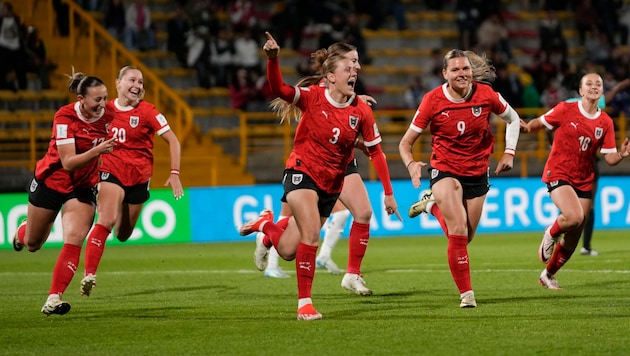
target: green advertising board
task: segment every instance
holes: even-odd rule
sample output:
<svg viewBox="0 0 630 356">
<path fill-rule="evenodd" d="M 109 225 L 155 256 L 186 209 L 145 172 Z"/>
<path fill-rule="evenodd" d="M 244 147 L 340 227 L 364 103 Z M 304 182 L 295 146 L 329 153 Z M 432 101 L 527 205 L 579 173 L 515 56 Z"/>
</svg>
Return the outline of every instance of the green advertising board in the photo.
<svg viewBox="0 0 630 356">
<path fill-rule="evenodd" d="M 151 191 L 151 197 L 145 204 L 133 234 L 125 244 L 147 244 L 191 242 L 190 207 L 187 191 L 181 200 L 174 200 L 171 189 L 157 189 Z M 24 193 L 0 194 L 0 249 L 12 249 L 11 240 L 18 225 L 27 215 L 28 194 Z M 44 247 L 61 247 L 63 243 L 63 234 L 61 222 L 61 213 L 56 219 L 48 239 Z M 115 245 L 121 243 L 111 235 L 106 243 Z"/>
</svg>

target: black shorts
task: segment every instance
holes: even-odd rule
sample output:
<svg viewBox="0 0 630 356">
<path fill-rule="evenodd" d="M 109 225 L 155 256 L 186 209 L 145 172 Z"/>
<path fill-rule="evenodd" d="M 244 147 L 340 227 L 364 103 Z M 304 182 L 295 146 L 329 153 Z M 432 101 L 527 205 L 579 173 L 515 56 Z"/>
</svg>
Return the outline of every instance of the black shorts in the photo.
<svg viewBox="0 0 630 356">
<path fill-rule="evenodd" d="M 310 189 L 316 191 L 318 195 L 318 208 L 320 216 L 328 218 L 340 194 L 332 194 L 324 192 L 316 186 L 315 182 L 307 175 L 302 172 L 292 169 L 285 169 L 283 179 L 284 193 L 280 201 L 287 203 L 286 196 L 289 192 L 300 189 Z"/>
<path fill-rule="evenodd" d="M 568 182 L 564 180 L 559 180 L 552 182 L 546 183 L 547 188 L 549 193 L 561 186 L 567 185 L 571 186 L 576 193 L 579 198 L 588 199 L 593 199 L 593 194 L 592 190 L 590 191 L 585 191 L 579 190 L 574 187 Z"/>
<path fill-rule="evenodd" d="M 348 165 L 345 174 L 345 176 L 347 176 L 351 174 L 358 173 L 358 165 L 357 160 L 355 157 Z"/>
<path fill-rule="evenodd" d="M 108 172 L 100 172 L 100 182 L 106 182 L 115 184 L 119 186 L 124 190 L 125 194 L 123 202 L 130 204 L 142 204 L 146 202 L 150 197 L 149 188 L 150 182 L 143 183 L 131 186 L 125 186 L 121 183 L 119 179 L 112 174 Z"/>
<path fill-rule="evenodd" d="M 96 187 L 88 188 L 78 188 L 69 193 L 61 193 L 47 187 L 44 182 L 33 178 L 28 184 L 27 189 L 29 196 L 28 201 L 34 206 L 51 210 L 59 211 L 64 203 L 71 199 L 75 198 L 84 203 L 89 204 L 96 205 L 96 199 L 97 191 Z"/>
<path fill-rule="evenodd" d="M 430 180 L 430 187 L 432 187 L 435 183 L 444 178 L 450 177 L 458 180 L 462 186 L 463 190 L 463 197 L 466 199 L 471 199 L 486 195 L 490 188 L 488 174 L 476 177 L 472 177 L 458 176 L 449 172 L 440 171 L 436 169 L 429 169 L 431 179 Z"/>
</svg>

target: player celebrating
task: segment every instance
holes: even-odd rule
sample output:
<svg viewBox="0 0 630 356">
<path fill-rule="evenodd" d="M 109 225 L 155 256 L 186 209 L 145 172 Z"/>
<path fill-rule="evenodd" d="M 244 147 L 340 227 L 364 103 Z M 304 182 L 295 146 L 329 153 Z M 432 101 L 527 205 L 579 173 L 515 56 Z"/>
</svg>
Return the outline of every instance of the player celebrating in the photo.
<svg viewBox="0 0 630 356">
<path fill-rule="evenodd" d="M 588 73 L 581 78 L 579 89 L 581 101 L 573 102 L 561 102 L 545 114 L 522 125 L 527 132 L 535 132 L 545 128 L 555 131 L 551 150 L 544 168 L 542 179 L 546 184 L 552 200 L 561 212 L 554 223 L 545 230 L 539 250 L 539 259 L 548 266 L 540 273 L 539 282 L 544 287 L 555 290 L 561 289 L 554 275 L 571 257 L 577 246 L 584 227 L 586 215 L 590 210 L 593 202 L 594 166 L 598 148 L 604 156 L 605 161 L 611 166 L 619 164 L 624 158 L 630 156 L 630 145 L 627 136 L 617 152 L 613 120 L 597 106 L 603 91 L 603 80 L 598 73 Z"/>
<path fill-rule="evenodd" d="M 434 89 L 425 95 L 414 116 L 413 121 L 398 145 L 401 157 L 409 171 L 414 187 L 420 187 L 421 169 L 427 164 L 413 159 L 412 146 L 429 124 L 431 125 L 432 143 L 430 190 L 425 192 L 418 207 L 421 212 L 432 213 L 438 220 L 448 238 L 447 256 L 451 274 L 460 293 L 460 308 L 473 308 L 477 306 L 470 278 L 470 268 L 467 247 L 474 237 L 481 215 L 485 197 L 489 189 L 488 179 L 489 159 L 494 147 L 494 138 L 490 130 L 490 115 L 495 113 L 508 123 L 506 131 L 506 149 L 495 170 L 495 174 L 511 169 L 519 132 L 519 117 L 506 101 L 488 85 L 473 81 L 473 72 L 470 59 L 464 51 L 453 49 L 444 56 L 442 73 L 446 83 Z M 476 71 L 484 73 L 483 67 L 478 67 Z"/>
<path fill-rule="evenodd" d="M 62 315 L 67 313 L 71 307 L 69 303 L 61 300 L 63 294 L 72 280 L 79 262 L 82 245 L 94 220 L 96 201 L 96 186 L 98 182 L 98 157 L 104 157 L 103 153 L 110 153 L 115 145 L 115 138 L 107 138 L 109 126 L 114 117 L 112 112 L 106 109 L 107 95 L 107 88 L 101 79 L 81 73 L 73 73 L 69 85 L 69 91 L 77 95 L 78 101 L 62 107 L 55 113 L 52 134 L 47 153 L 36 165 L 34 176 L 28 187 L 29 199 L 27 211 L 28 223 L 24 220 L 18 228 L 13 239 L 13 248 L 18 252 L 26 246 L 31 253 L 39 250 L 48 238 L 57 214 L 62 211 L 63 238 L 64 242 L 53 271 L 52 282 L 47 300 L 40 311 L 46 315 L 57 314 Z"/>
<path fill-rule="evenodd" d="M 356 139 L 361 135 L 364 139 L 378 175 L 385 187 L 385 208 L 390 215 L 398 211 L 389 180 L 389 173 L 385 158 L 379 144 L 381 140 L 369 105 L 356 98 L 354 87 L 357 77 L 357 69 L 351 60 L 339 55 L 329 56 L 327 49 L 317 50 L 311 57 L 322 65 L 322 74 L 304 78 L 294 87 L 283 83 L 278 60 L 279 46 L 270 34 L 266 32 L 267 40 L 263 47 L 268 59 L 267 68 L 268 80 L 273 93 L 300 110 L 301 116 L 295 136 L 293 149 L 287 161 L 283 182 L 285 193 L 282 200 L 287 202 L 293 214 L 293 218 L 288 218 L 273 224 L 273 213 L 265 209 L 258 219 L 246 223 L 239 229 L 242 236 L 257 231 L 262 231 L 267 235 L 280 255 L 287 260 L 295 259 L 298 285 L 298 320 L 320 320 L 322 316 L 312 305 L 311 292 L 315 271 L 320 229 L 331 211 L 341 191 L 347 166 L 352 158 Z M 282 119 L 289 119 L 289 111 L 283 111 Z M 325 86 L 318 85 L 323 78 Z M 288 223 L 284 231 L 283 225 Z"/>
<path fill-rule="evenodd" d="M 179 178 L 180 158 L 180 144 L 165 118 L 152 104 L 142 100 L 145 92 L 142 72 L 135 67 L 125 66 L 120 70 L 116 83 L 118 97 L 107 104 L 116 114 L 111 130 L 118 143 L 116 150 L 102 160 L 98 200 L 98 219 L 88 238 L 85 257 L 85 274 L 81 284 L 81 294 L 89 296 L 96 283 L 96 271 L 104 250 L 105 242 L 113 227 L 116 226 L 116 237 L 121 241 L 125 241 L 131 236 L 144 204 L 149 198 L 149 184 L 153 168 L 153 139 L 156 132 L 169 144 L 171 167 L 170 175 L 164 186 L 171 185 L 174 197 L 179 200 L 183 195 L 182 185 Z"/>
</svg>

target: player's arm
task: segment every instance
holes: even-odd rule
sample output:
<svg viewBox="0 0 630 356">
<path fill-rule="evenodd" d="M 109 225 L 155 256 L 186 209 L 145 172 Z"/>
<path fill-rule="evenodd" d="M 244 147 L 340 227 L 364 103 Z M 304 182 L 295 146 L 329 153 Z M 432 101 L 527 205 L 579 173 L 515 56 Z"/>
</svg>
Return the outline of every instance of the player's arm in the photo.
<svg viewBox="0 0 630 356">
<path fill-rule="evenodd" d="M 513 167 L 513 160 L 520 133 L 520 123 L 521 119 L 514 109 L 509 104 L 506 110 L 499 117 L 507 123 L 505 137 L 505 148 L 504 153 L 499 161 L 495 170 L 495 174 L 499 174 L 502 172 L 511 170 Z"/>
<path fill-rule="evenodd" d="M 180 172 L 181 152 L 181 146 L 177 137 L 172 130 L 168 130 L 161 135 L 162 139 L 166 141 L 169 147 L 169 151 L 171 167 L 169 177 L 165 182 L 164 186 L 170 185 L 172 188 L 173 194 L 176 199 L 180 199 L 184 195 L 182 185 L 179 176 Z"/>
<path fill-rule="evenodd" d="M 281 74 L 278 56 L 280 48 L 275 39 L 266 31 L 267 40 L 263 47 L 263 49 L 268 57 L 267 64 L 267 77 L 270 88 L 273 94 L 278 96 L 287 102 L 292 103 L 296 101 L 296 96 L 300 94 L 298 89 L 283 82 L 282 74 Z"/>
<path fill-rule="evenodd" d="M 115 138 L 106 139 L 95 139 L 93 143 L 93 147 L 86 151 L 81 153 L 77 153 L 75 138 L 70 122 L 72 120 L 62 117 L 55 117 L 55 133 L 54 138 L 63 168 L 68 171 L 73 171 L 86 165 L 101 154 L 111 152 L 115 144 Z"/>
</svg>

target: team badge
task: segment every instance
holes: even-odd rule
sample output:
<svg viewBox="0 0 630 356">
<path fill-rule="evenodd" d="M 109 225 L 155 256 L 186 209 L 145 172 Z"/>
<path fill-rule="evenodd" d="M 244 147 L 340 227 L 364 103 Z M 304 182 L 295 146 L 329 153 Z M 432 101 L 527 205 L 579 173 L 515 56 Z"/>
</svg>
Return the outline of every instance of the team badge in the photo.
<svg viewBox="0 0 630 356">
<path fill-rule="evenodd" d="M 132 128 L 136 128 L 138 126 L 139 122 L 139 117 L 137 116 L 130 116 L 130 122 L 129 120 L 130 125 Z"/>
<path fill-rule="evenodd" d="M 292 174 L 291 181 L 292 179 L 292 184 L 297 185 L 298 185 L 302 182 L 303 178 L 303 174 Z"/>
<path fill-rule="evenodd" d="M 354 129 L 355 129 L 358 124 L 359 118 L 355 116 L 350 115 L 349 118 L 349 123 L 351 128 Z"/>
<path fill-rule="evenodd" d="M 595 137 L 596 139 L 600 139 L 602 137 L 603 133 L 603 128 L 597 127 L 595 129 Z"/>
<path fill-rule="evenodd" d="M 36 180 L 34 178 L 31 182 L 30 186 L 29 188 L 30 192 L 35 192 L 37 190 L 38 184 Z"/>
<path fill-rule="evenodd" d="M 480 116 L 482 112 L 482 108 L 479 106 L 474 106 L 470 109 L 472 110 L 472 114 L 476 117 L 478 117 Z"/>
<path fill-rule="evenodd" d="M 441 172 L 437 169 L 432 169 L 431 172 L 431 179 L 435 179 L 439 174 Z"/>
<path fill-rule="evenodd" d="M 101 179 L 102 181 L 106 181 L 109 178 L 110 174 L 111 173 L 105 172 L 101 172 Z"/>
</svg>

